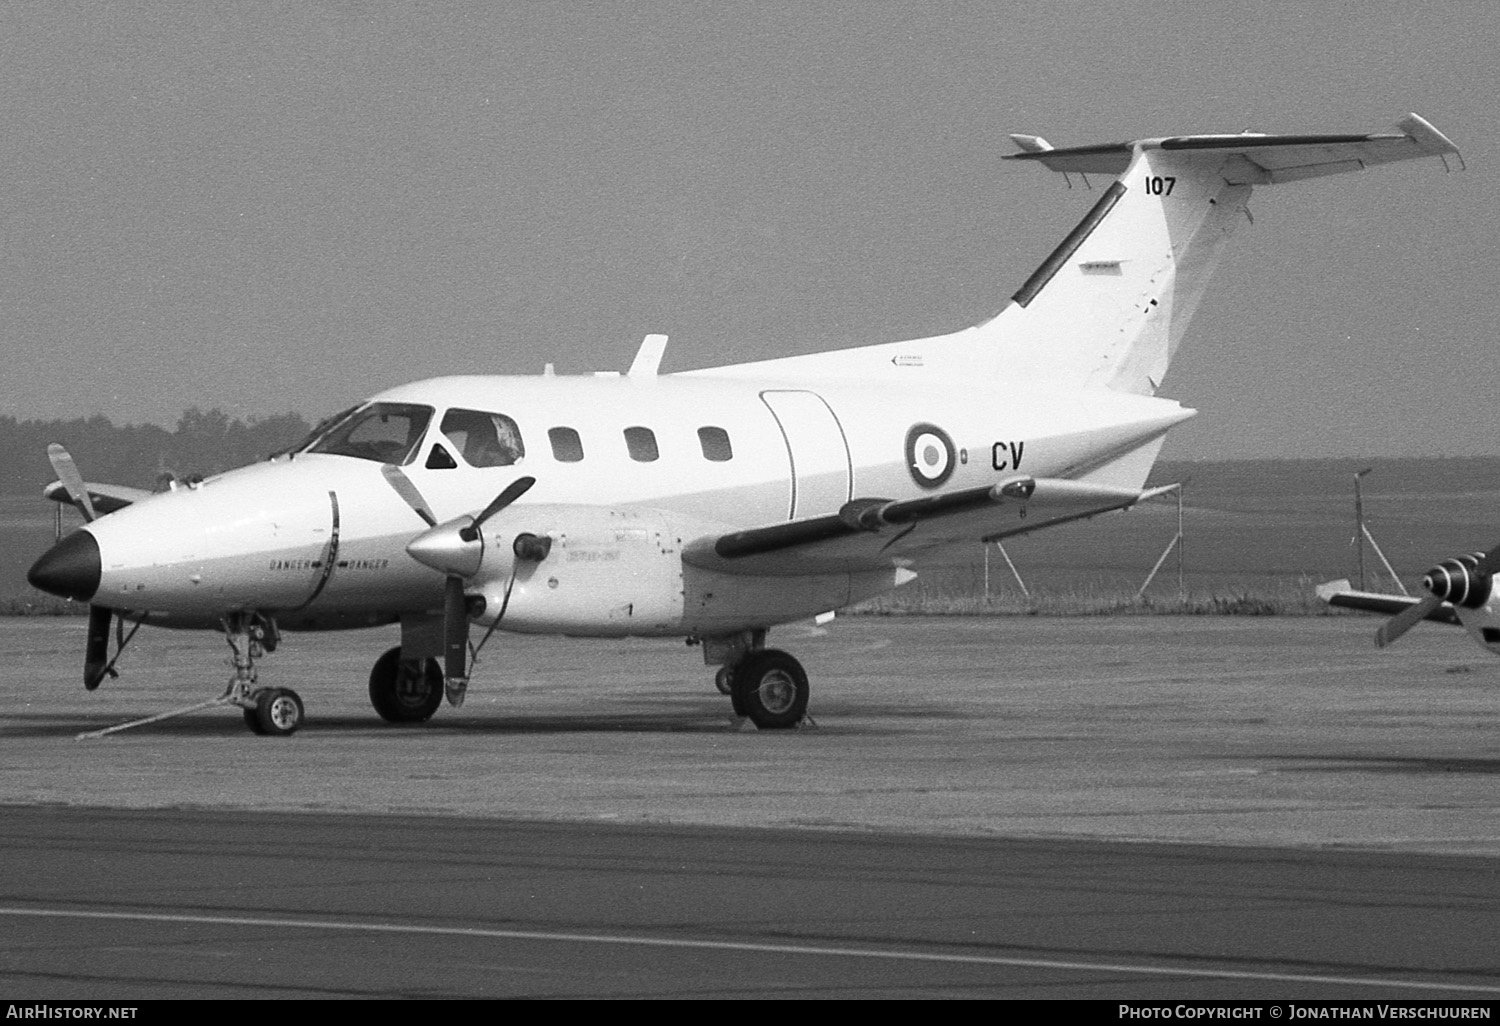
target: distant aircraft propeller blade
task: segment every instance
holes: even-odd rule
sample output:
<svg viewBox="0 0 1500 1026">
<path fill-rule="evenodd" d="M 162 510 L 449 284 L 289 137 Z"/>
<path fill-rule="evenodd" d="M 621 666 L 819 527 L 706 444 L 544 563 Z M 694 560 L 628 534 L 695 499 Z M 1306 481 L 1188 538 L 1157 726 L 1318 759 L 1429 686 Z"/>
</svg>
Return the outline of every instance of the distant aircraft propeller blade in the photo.
<svg viewBox="0 0 1500 1026">
<path fill-rule="evenodd" d="M 1415 625 L 1423 620 L 1443 603 L 1444 599 L 1436 595 L 1429 596 L 1399 612 L 1378 629 L 1376 633 L 1376 647 L 1383 648 L 1391 645 Z"/>
<path fill-rule="evenodd" d="M 1484 554 L 1478 561 L 1475 572 L 1480 575 L 1493 575 L 1500 567 L 1500 546 L 1496 546 Z"/>
<path fill-rule="evenodd" d="M 381 470 L 382 476 L 398 494 L 417 514 L 429 527 L 436 526 L 437 520 L 420 492 L 400 468 L 392 464 L 383 464 Z"/>
<path fill-rule="evenodd" d="M 75 505 L 79 508 L 87 522 L 91 522 L 98 517 L 81 475 L 71 455 L 63 445 L 56 443 L 48 445 L 48 457 L 52 467 Z"/>
</svg>

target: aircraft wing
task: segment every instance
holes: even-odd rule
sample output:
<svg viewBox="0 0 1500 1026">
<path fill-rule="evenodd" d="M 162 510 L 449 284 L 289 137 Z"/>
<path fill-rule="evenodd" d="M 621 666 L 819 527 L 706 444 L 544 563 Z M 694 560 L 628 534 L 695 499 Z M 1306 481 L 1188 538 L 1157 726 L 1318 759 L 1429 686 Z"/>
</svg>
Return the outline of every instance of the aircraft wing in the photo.
<svg viewBox="0 0 1500 1026">
<path fill-rule="evenodd" d="M 98 514 L 103 515 L 116 511 L 154 494 L 148 490 L 125 486 L 85 482 L 84 486 Z M 75 505 L 65 485 L 60 480 L 47 485 L 43 492 L 44 497 L 64 504 Z"/>
<path fill-rule="evenodd" d="M 1144 490 L 1110 487 L 1063 479 L 1036 478 L 1020 475 L 991 486 L 953 491 L 909 500 L 858 498 L 846 503 L 838 513 L 698 539 L 684 547 L 683 560 L 693 566 L 730 573 L 776 576 L 875 570 L 904 565 L 926 550 L 958 543 L 1001 539 L 1127 507 L 1171 490 L 1174 486 Z"/>
<path fill-rule="evenodd" d="M 1318 597 L 1331 606 L 1354 609 L 1391 616 L 1423 601 L 1420 597 L 1366 592 L 1354 590 L 1346 578 L 1317 585 L 1315 591 Z M 1444 602 L 1425 617 L 1426 620 L 1457 626 L 1463 626 L 1452 603 Z"/>
</svg>

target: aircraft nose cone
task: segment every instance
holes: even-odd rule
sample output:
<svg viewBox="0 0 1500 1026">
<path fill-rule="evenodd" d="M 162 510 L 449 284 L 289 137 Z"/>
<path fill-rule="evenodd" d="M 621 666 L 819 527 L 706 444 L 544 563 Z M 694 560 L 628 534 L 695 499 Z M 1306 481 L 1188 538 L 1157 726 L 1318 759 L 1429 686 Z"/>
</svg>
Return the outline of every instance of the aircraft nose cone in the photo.
<svg viewBox="0 0 1500 1026">
<path fill-rule="evenodd" d="M 93 534 L 86 530 L 78 530 L 59 541 L 36 561 L 28 572 L 27 580 L 35 588 L 56 595 L 81 601 L 89 601 L 98 590 L 101 578 L 101 560 L 99 546 Z"/>
</svg>

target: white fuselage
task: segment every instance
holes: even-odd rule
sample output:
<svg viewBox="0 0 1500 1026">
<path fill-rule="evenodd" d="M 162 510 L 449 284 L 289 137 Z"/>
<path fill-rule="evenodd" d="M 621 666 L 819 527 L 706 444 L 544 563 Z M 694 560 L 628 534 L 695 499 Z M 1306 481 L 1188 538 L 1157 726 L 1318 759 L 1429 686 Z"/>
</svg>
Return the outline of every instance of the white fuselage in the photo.
<svg viewBox="0 0 1500 1026">
<path fill-rule="evenodd" d="M 758 578 L 720 575 L 683 566 L 681 548 L 704 535 L 833 513 L 853 497 L 904 498 L 990 484 L 1017 473 L 1107 481 L 1144 474 L 1166 430 L 1192 414 L 1174 402 L 1102 390 L 1060 395 L 1001 391 L 956 381 L 873 384 L 828 381 L 807 385 L 706 376 L 466 377 L 427 380 L 389 390 L 371 401 L 429 406 L 433 415 L 402 467 L 440 522 L 476 511 L 522 474 L 536 478 L 535 487 L 496 519 L 490 551 L 523 530 L 552 537 L 555 547 L 546 560 L 519 573 L 503 559 L 468 589 L 486 599 L 481 624 L 507 605 L 504 629 L 603 635 L 717 633 L 790 621 L 860 600 L 911 578 L 908 567 Z M 212 625 L 228 612 L 259 609 L 292 629 L 361 626 L 442 610 L 443 576 L 409 557 L 404 546 L 426 526 L 383 478 L 377 460 L 304 450 L 150 497 L 88 526 L 100 545 L 101 579 L 94 602 L 168 625 Z M 439 427 L 449 409 L 488 411 L 514 420 L 525 455 L 508 466 L 471 467 Z M 453 452 L 451 461 L 433 458 L 437 445 Z"/>
</svg>

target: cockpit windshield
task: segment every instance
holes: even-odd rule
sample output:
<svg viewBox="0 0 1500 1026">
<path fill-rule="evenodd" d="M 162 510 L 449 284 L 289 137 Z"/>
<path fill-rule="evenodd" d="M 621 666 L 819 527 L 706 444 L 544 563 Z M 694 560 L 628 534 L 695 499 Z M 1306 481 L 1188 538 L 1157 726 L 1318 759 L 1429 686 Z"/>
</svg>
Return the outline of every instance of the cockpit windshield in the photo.
<svg viewBox="0 0 1500 1026">
<path fill-rule="evenodd" d="M 434 411 L 432 407 L 423 405 L 385 402 L 371 404 L 353 411 L 331 424 L 304 451 L 314 453 L 341 455 L 400 465 L 409 461 L 420 444 Z"/>
</svg>

